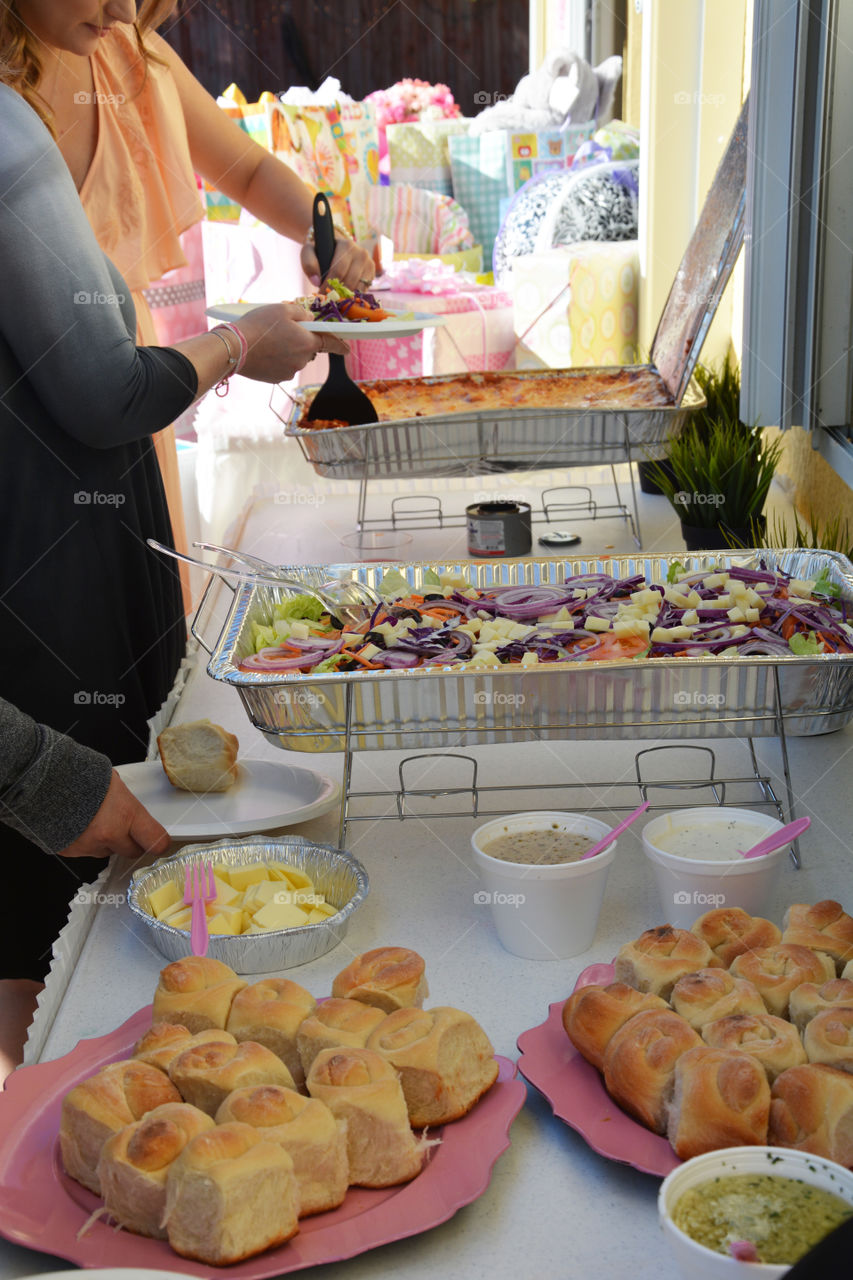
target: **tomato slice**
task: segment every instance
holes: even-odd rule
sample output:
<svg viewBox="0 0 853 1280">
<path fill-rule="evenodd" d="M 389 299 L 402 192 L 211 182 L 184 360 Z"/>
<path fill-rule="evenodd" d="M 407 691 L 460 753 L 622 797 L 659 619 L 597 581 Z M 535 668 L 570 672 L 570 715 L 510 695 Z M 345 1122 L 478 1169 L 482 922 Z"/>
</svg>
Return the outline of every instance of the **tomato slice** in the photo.
<svg viewBox="0 0 853 1280">
<path fill-rule="evenodd" d="M 648 650 L 648 640 L 640 636 L 618 636 L 605 633 L 600 644 L 590 652 L 587 661 L 626 659 L 632 659 L 640 656 Z"/>
</svg>

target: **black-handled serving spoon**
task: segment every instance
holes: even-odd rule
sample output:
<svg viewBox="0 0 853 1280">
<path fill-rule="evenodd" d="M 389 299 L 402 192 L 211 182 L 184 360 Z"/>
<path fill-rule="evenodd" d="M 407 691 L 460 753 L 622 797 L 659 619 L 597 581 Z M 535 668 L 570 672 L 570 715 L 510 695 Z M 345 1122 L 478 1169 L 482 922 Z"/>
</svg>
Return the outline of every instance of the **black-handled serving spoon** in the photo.
<svg viewBox="0 0 853 1280">
<path fill-rule="evenodd" d="M 372 402 L 350 377 L 346 369 L 344 357 L 334 353 L 328 353 L 329 369 L 327 378 L 313 399 L 305 416 L 309 420 L 337 420 L 353 425 L 377 423 L 378 416 Z M 314 243 L 321 274 L 321 281 L 325 280 L 334 255 L 335 235 L 332 213 L 326 198 L 321 192 L 314 197 L 313 214 Z"/>
</svg>

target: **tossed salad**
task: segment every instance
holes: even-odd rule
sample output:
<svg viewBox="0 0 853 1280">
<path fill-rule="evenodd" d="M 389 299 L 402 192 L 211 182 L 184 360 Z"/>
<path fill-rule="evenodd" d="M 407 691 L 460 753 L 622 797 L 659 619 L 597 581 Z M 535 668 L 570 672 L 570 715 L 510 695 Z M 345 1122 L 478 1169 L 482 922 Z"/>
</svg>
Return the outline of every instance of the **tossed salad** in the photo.
<svg viewBox="0 0 853 1280">
<path fill-rule="evenodd" d="M 397 570 L 387 574 L 379 588 L 384 601 L 357 627 L 347 628 L 311 596 L 294 596 L 277 605 L 270 625 L 252 624 L 253 654 L 240 662 L 243 671 L 273 673 L 403 669 L 430 666 L 477 668 L 681 656 L 782 656 L 853 652 L 853 604 L 844 600 L 824 569 L 817 579 L 804 582 L 780 571 L 735 567 L 718 571 L 689 571 L 674 563 L 665 583 L 647 583 L 643 575 L 620 579 L 604 574 L 576 575 L 557 585 L 497 585 L 479 589 L 458 575 L 426 573 L 422 590 L 415 592 Z"/>
<path fill-rule="evenodd" d="M 336 322 L 348 322 L 357 321 L 376 322 L 393 317 L 392 313 L 384 310 L 371 293 L 350 289 L 335 278 L 329 278 L 324 283 L 321 291 L 317 295 L 297 300 L 310 311 L 313 319 Z"/>
</svg>

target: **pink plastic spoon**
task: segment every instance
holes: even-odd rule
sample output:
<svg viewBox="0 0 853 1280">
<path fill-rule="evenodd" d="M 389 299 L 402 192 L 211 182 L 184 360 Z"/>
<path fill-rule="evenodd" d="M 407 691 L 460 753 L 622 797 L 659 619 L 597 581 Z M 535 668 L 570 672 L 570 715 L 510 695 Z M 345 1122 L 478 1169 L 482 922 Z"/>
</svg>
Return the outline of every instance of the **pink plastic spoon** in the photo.
<svg viewBox="0 0 853 1280">
<path fill-rule="evenodd" d="M 580 860 L 586 860 L 598 854 L 606 848 L 649 807 L 650 801 L 645 801 L 585 853 Z"/>
<path fill-rule="evenodd" d="M 754 858 L 766 855 L 795 839 L 810 827 L 810 817 L 804 817 L 785 824 L 782 828 L 766 837 L 747 851 L 737 851 L 745 858 Z"/>
</svg>

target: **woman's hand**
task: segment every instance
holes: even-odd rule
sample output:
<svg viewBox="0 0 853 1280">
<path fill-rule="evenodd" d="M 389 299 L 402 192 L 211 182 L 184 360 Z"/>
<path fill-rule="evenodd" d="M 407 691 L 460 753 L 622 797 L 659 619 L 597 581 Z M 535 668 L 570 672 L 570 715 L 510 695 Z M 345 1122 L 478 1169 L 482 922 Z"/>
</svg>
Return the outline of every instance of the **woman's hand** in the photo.
<svg viewBox="0 0 853 1280">
<path fill-rule="evenodd" d="M 334 256 L 330 267 L 326 275 L 339 280 L 347 287 L 351 289 L 367 290 L 375 277 L 375 267 L 371 255 L 354 241 L 348 238 L 341 236 L 336 238 Z M 301 251 L 301 262 L 304 273 L 315 286 L 320 286 L 321 276 L 319 265 L 313 244 L 305 243 Z"/>
<path fill-rule="evenodd" d="M 304 308 L 291 302 L 254 308 L 239 320 L 239 326 L 247 341 L 249 349 L 241 374 L 251 379 L 272 383 L 289 380 L 319 353 L 349 354 L 347 343 L 331 334 L 317 334 L 307 331 L 303 322 L 309 318 Z"/>
<path fill-rule="evenodd" d="M 165 854 L 170 844 L 170 838 L 165 828 L 149 813 L 124 784 L 117 773 L 113 771 L 108 791 L 100 807 L 88 826 L 77 839 L 59 852 L 61 856 L 68 858 L 91 856 L 106 857 L 115 854 L 134 859 L 148 853 Z"/>
</svg>

